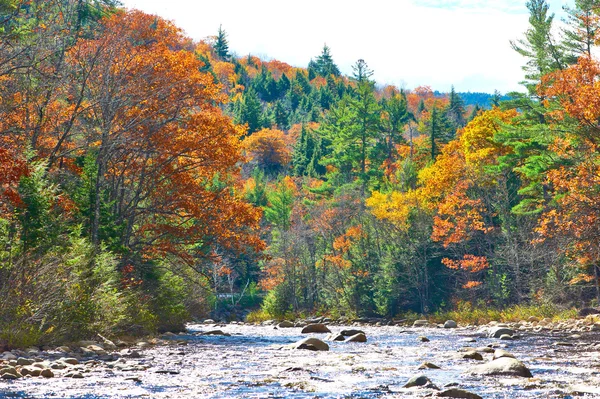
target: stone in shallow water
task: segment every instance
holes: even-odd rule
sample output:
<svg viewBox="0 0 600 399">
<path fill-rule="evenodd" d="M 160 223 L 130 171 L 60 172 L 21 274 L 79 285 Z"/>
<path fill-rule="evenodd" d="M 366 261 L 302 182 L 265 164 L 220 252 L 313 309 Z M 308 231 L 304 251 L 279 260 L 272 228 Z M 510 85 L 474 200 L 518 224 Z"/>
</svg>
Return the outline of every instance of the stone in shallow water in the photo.
<svg viewBox="0 0 600 399">
<path fill-rule="evenodd" d="M 418 368 L 419 370 L 428 369 L 439 369 L 442 368 L 432 363 L 428 362 L 423 362 Z"/>
<path fill-rule="evenodd" d="M 358 334 L 352 336 L 347 339 L 346 342 L 356 342 L 363 343 L 367 342 L 367 338 L 365 334 L 362 333 L 358 333 Z"/>
<path fill-rule="evenodd" d="M 415 376 L 410 379 L 409 380 L 403 387 L 406 388 L 410 388 L 420 386 L 425 386 L 431 384 L 432 384 L 428 377 L 423 375 L 418 375 L 420 376 Z"/>
<path fill-rule="evenodd" d="M 299 341 L 288 346 L 288 348 L 293 349 L 302 349 L 318 351 L 329 351 L 329 345 L 322 341 L 316 338 L 306 338 Z"/>
<path fill-rule="evenodd" d="M 331 341 L 345 341 L 345 337 L 341 334 L 337 334 L 333 333 L 327 336 L 326 340 Z"/>
<path fill-rule="evenodd" d="M 304 334 L 307 333 L 331 333 L 331 332 L 328 327 L 324 324 L 320 323 L 313 323 L 315 324 L 310 324 L 303 328 L 304 329 L 300 332 Z"/>
<path fill-rule="evenodd" d="M 292 328 L 296 325 L 295 324 L 289 321 L 282 321 L 276 326 L 279 328 Z"/>
<path fill-rule="evenodd" d="M 455 321 L 451 320 L 447 320 L 444 324 L 444 328 L 457 328 L 457 323 Z"/>
<path fill-rule="evenodd" d="M 430 339 L 424 336 L 419 336 L 417 339 L 418 341 L 423 342 L 430 342 Z"/>
<path fill-rule="evenodd" d="M 346 337 L 348 336 L 352 336 L 360 333 L 365 334 L 364 331 L 356 329 L 346 329 L 348 330 L 343 330 L 339 333 L 342 335 Z"/>
<path fill-rule="evenodd" d="M 481 354 L 475 351 L 467 351 L 463 356 L 464 359 L 481 360 L 483 360 L 483 358 Z"/>
<path fill-rule="evenodd" d="M 503 357 L 514 358 L 516 357 L 512 354 L 504 350 L 500 349 L 496 349 L 494 352 L 493 359 L 498 359 Z"/>
<path fill-rule="evenodd" d="M 429 324 L 427 320 L 417 320 L 413 323 L 413 327 L 423 327 L 428 325 Z"/>
<path fill-rule="evenodd" d="M 441 392 L 435 396 L 439 397 L 457 398 L 462 399 L 483 399 L 482 397 L 474 393 L 460 389 L 456 388 L 452 388 Z"/>
<path fill-rule="evenodd" d="M 513 358 L 503 357 L 484 364 L 476 366 L 468 370 L 468 373 L 488 376 L 501 375 L 507 375 L 531 378 L 532 376 L 531 371 L 521 362 Z"/>
<path fill-rule="evenodd" d="M 501 338 L 502 335 L 507 335 L 511 336 L 515 334 L 515 331 L 509 328 L 499 326 L 501 327 L 495 327 L 491 329 L 490 328 L 489 337 L 492 338 Z"/>
</svg>

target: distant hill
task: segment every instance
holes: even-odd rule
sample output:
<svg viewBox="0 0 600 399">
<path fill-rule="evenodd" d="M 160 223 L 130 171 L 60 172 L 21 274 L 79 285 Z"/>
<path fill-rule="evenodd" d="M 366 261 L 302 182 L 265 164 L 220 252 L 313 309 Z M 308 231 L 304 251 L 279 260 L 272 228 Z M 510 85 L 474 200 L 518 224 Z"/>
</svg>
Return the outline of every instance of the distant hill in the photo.
<svg viewBox="0 0 600 399">
<path fill-rule="evenodd" d="M 494 94 L 479 92 L 457 92 L 463 100 L 466 106 L 473 106 L 477 105 L 483 108 L 491 108 L 491 103 L 490 101 Z M 438 91 L 434 91 L 435 96 L 442 96 L 446 94 Z M 510 99 L 510 97 L 506 95 L 502 95 L 501 98 L 502 101 Z"/>
</svg>

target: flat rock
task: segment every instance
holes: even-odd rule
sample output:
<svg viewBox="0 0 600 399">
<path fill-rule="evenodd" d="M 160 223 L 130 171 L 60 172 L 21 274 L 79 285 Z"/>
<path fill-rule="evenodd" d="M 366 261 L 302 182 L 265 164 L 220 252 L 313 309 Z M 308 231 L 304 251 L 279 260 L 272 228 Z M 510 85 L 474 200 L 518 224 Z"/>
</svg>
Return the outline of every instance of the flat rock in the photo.
<svg viewBox="0 0 600 399">
<path fill-rule="evenodd" d="M 301 332 L 302 333 L 304 334 L 309 333 L 332 333 L 329 329 L 325 324 L 321 323 L 313 323 L 315 324 L 310 324 L 303 328 Z"/>
<path fill-rule="evenodd" d="M 295 324 L 289 321 L 282 321 L 276 326 L 279 328 L 292 328 L 296 325 Z"/>
<path fill-rule="evenodd" d="M 204 332 L 203 332 L 198 335 L 207 335 L 224 336 L 231 336 L 231 334 L 223 332 L 222 330 L 212 330 Z"/>
<path fill-rule="evenodd" d="M 356 342 L 363 343 L 367 342 L 367 338 L 365 334 L 363 333 L 359 333 L 350 337 L 345 341 L 348 342 Z"/>
<path fill-rule="evenodd" d="M 417 320 L 413 323 L 413 327 L 424 327 L 428 325 L 430 323 L 426 320 Z"/>
<path fill-rule="evenodd" d="M 299 341 L 288 346 L 291 349 L 303 349 L 317 351 L 329 351 L 329 345 L 326 343 L 316 338 L 306 338 Z"/>
<path fill-rule="evenodd" d="M 417 339 L 418 341 L 423 342 L 430 342 L 430 339 L 424 336 L 419 336 Z"/>
<path fill-rule="evenodd" d="M 77 365 L 80 363 L 78 359 L 74 358 L 62 358 L 58 360 L 61 362 L 70 365 Z"/>
<path fill-rule="evenodd" d="M 456 388 L 450 388 L 439 393 L 435 396 L 440 397 L 456 398 L 463 399 L 483 399 L 482 397 L 474 393 L 460 389 Z"/>
<path fill-rule="evenodd" d="M 498 375 L 507 375 L 531 378 L 532 376 L 531 371 L 521 362 L 515 359 L 507 357 L 503 357 L 487 363 L 473 367 L 468 372 L 472 374 L 491 376 Z"/>
<path fill-rule="evenodd" d="M 514 339 L 512 335 L 507 334 L 503 334 L 498 338 L 501 340 L 512 340 Z"/>
<path fill-rule="evenodd" d="M 441 369 L 441 367 L 429 362 L 423 362 L 418 368 L 419 370 L 428 369 Z"/>
</svg>

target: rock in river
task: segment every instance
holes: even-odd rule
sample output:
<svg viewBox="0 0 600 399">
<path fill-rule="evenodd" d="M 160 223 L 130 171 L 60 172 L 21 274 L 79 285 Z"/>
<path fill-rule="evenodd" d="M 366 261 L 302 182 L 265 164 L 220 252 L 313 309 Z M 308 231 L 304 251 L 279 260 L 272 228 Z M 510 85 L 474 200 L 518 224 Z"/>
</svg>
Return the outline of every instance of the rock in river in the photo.
<svg viewBox="0 0 600 399">
<path fill-rule="evenodd" d="M 511 336 L 515 334 L 515 331 L 509 328 L 505 327 L 495 327 L 490 330 L 489 335 L 490 338 L 499 338 L 503 335 L 507 335 Z"/>
<path fill-rule="evenodd" d="M 304 349 L 318 351 L 329 351 L 329 345 L 324 342 L 316 338 L 306 338 L 299 341 L 288 346 L 291 349 Z"/>
<path fill-rule="evenodd" d="M 363 334 L 365 334 L 364 331 L 355 329 L 350 329 L 346 330 L 342 330 L 340 334 L 346 337 L 351 336 L 362 333 Z"/>
<path fill-rule="evenodd" d="M 521 362 L 513 358 L 503 357 L 484 364 L 470 368 L 469 373 L 473 374 L 493 376 L 494 375 L 507 375 L 531 378 L 532 376 L 531 371 Z"/>
<path fill-rule="evenodd" d="M 358 342 L 362 343 L 367 342 L 367 338 L 365 334 L 363 333 L 359 333 L 350 337 L 345 341 L 348 342 Z"/>
<path fill-rule="evenodd" d="M 456 388 L 451 388 L 437 394 L 437 397 L 460 398 L 458 399 L 483 399 L 482 397 L 474 393 L 460 389 Z"/>
<path fill-rule="evenodd" d="M 442 368 L 432 363 L 428 362 L 423 362 L 418 368 L 419 370 L 428 369 L 439 369 Z"/>
<path fill-rule="evenodd" d="M 444 328 L 456 328 L 458 327 L 456 322 L 452 320 L 447 320 L 444 324 Z"/>
<path fill-rule="evenodd" d="M 483 358 L 481 354 L 476 351 L 467 351 L 462 357 L 465 359 L 482 360 L 483 360 Z"/>
<path fill-rule="evenodd" d="M 424 327 L 428 325 L 429 324 L 427 320 L 417 320 L 413 323 L 413 327 Z"/>
<path fill-rule="evenodd" d="M 310 324 L 303 328 L 302 333 L 331 333 L 331 332 L 328 327 L 324 324 L 320 323 L 313 323 L 315 324 Z"/>
<path fill-rule="evenodd" d="M 515 356 L 508 352 L 504 350 L 500 349 L 496 349 L 494 352 L 493 359 L 498 359 L 503 357 L 514 358 L 515 358 Z"/>
<path fill-rule="evenodd" d="M 295 326 L 295 324 L 289 321 L 282 321 L 276 326 L 279 328 L 291 328 Z"/>
<path fill-rule="evenodd" d="M 331 341 L 345 341 L 345 337 L 341 334 L 338 334 L 332 333 L 327 336 L 326 340 Z"/>
<path fill-rule="evenodd" d="M 428 377 L 423 375 L 418 375 L 420 376 L 415 376 L 410 379 L 409 380 L 403 387 L 406 388 L 410 388 L 420 386 L 424 386 L 432 384 Z"/>
</svg>

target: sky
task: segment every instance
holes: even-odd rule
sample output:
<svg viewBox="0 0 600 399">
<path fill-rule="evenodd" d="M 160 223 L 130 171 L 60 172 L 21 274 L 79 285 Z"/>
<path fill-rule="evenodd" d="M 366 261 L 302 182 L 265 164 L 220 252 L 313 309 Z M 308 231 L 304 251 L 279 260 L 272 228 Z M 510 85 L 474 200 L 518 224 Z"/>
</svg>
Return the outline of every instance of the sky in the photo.
<svg viewBox="0 0 600 399">
<path fill-rule="evenodd" d="M 128 8 L 135 8 L 172 20 L 192 38 L 198 40 L 215 35 L 221 25 L 228 35 L 230 51 L 240 56 L 251 54 L 267 59 L 276 59 L 298 67 L 306 67 L 309 61 L 320 54 L 324 44 L 330 47 L 335 61 L 343 73 L 352 74 L 351 66 L 359 59 L 364 59 L 374 72 L 374 79 L 381 85 L 390 84 L 409 89 L 424 85 L 443 92 L 448 91 L 453 84 L 459 92 L 491 92 L 498 90 L 503 93 L 522 89 L 518 82 L 522 80 L 524 59 L 511 49 L 510 41 L 520 39 L 528 27 L 528 11 L 523 0 L 304 0 L 297 2 L 274 0 L 120 0 Z M 572 5 L 572 0 L 549 0 L 550 7 L 560 21 L 563 4 Z"/>
</svg>

